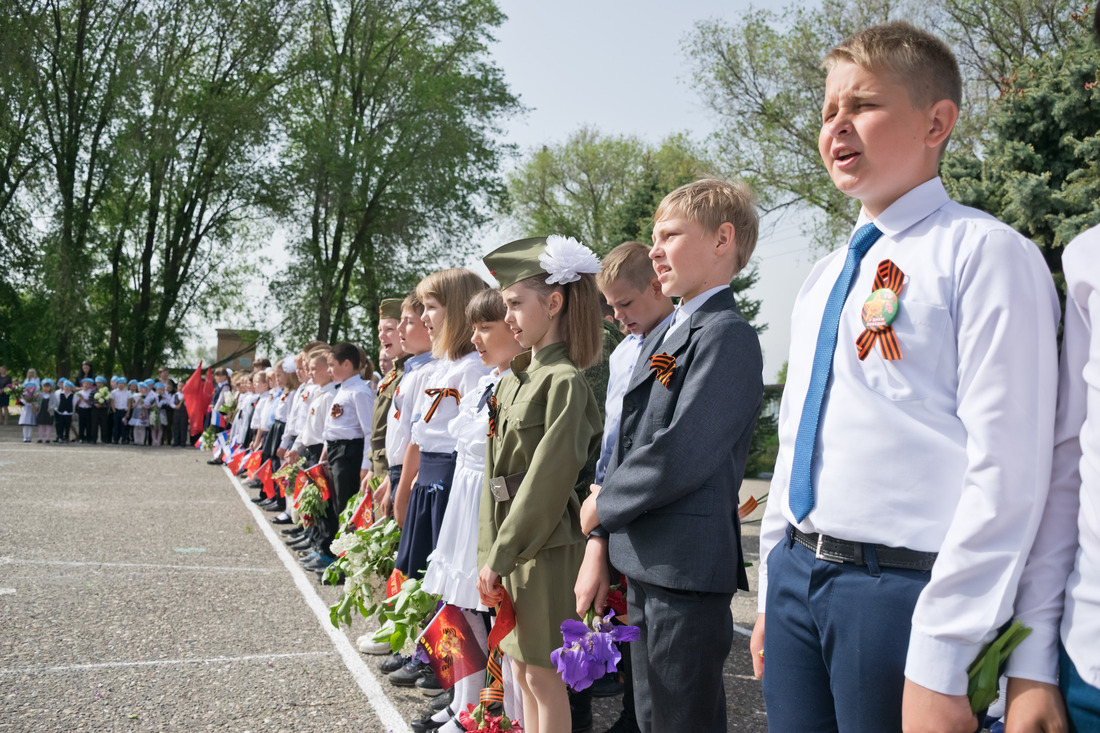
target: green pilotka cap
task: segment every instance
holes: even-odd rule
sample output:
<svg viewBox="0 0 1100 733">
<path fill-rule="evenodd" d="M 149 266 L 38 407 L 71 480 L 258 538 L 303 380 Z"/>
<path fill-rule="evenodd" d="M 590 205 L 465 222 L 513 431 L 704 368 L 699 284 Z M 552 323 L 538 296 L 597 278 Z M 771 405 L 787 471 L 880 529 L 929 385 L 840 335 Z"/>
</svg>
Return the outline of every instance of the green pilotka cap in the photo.
<svg viewBox="0 0 1100 733">
<path fill-rule="evenodd" d="M 538 275 L 547 276 L 547 272 L 540 263 L 539 256 L 545 252 L 546 244 L 546 237 L 532 237 L 510 242 L 483 256 L 483 262 L 497 281 L 501 291 L 524 279 Z"/>
<path fill-rule="evenodd" d="M 579 280 L 583 274 L 597 274 L 600 269 L 600 261 L 592 251 L 573 238 L 556 235 L 551 235 L 544 237 L 534 237 L 514 241 L 496 249 L 483 257 L 483 262 L 496 279 L 503 290 L 527 278 L 542 276 L 547 283 L 564 285 Z"/>
<path fill-rule="evenodd" d="M 381 300 L 379 308 L 379 315 L 380 319 L 390 319 L 401 320 L 402 299 L 390 298 Z"/>
</svg>

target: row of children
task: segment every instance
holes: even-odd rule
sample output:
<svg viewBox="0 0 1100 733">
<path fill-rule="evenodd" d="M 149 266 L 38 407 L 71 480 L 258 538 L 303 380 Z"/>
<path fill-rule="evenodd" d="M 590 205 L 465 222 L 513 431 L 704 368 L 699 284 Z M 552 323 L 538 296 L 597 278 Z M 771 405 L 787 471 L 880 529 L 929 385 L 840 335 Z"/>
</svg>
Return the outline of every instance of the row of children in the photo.
<svg viewBox="0 0 1100 733">
<path fill-rule="evenodd" d="M 761 533 L 760 612 L 750 643 L 773 731 L 975 731 L 980 723 L 970 703 L 968 667 L 1015 614 L 1033 630 L 1009 661 L 1007 724 L 1011 730 L 1100 730 L 1100 660 L 1095 639 L 1100 585 L 1095 432 L 1087 418 L 1096 402 L 1097 347 L 1089 324 L 1097 299 L 1097 229 L 1068 246 L 1064 260 L 1069 301 L 1060 381 L 1057 363 L 1058 300 L 1050 273 L 1034 244 L 987 214 L 951 202 L 937 173 L 959 112 L 961 81 L 956 59 L 940 39 L 902 22 L 858 32 L 829 52 L 819 150 L 835 186 L 863 204 L 850 243 L 817 264 L 796 300 L 787 382 L 780 413 L 780 451 Z M 306 355 L 341 384 L 317 416 L 311 405 L 323 388 L 306 383 L 304 403 L 278 446 L 327 461 L 334 481 L 333 518 L 372 474 L 387 478 L 373 500 L 403 526 L 396 566 L 468 613 L 471 629 L 485 628 L 483 610 L 513 605 L 516 625 L 500 644 L 511 660 L 526 731 L 564 733 L 573 727 L 565 687 L 549 662 L 563 620 L 606 606 L 613 567 L 626 576 L 629 620 L 642 634 L 631 650 L 636 723 L 641 731 L 726 730 L 723 665 L 732 645 L 731 595 L 746 585 L 736 501 L 761 395 L 761 357 L 755 333 L 738 313 L 728 284 L 756 246 L 756 212 L 744 186 L 706 179 L 669 193 L 655 213 L 650 279 L 624 293 L 610 257 L 603 267 L 576 242 L 553 236 L 510 243 L 484 257 L 503 290 L 497 295 L 466 270 L 435 272 L 399 305 L 383 305 L 382 342 L 396 363 L 376 391 L 354 382 L 359 352 L 346 344 Z M 639 339 L 625 341 L 613 367 L 600 479 L 583 500 L 574 483 L 601 439 L 596 398 L 581 373 L 601 352 L 596 272 L 606 298 Z M 290 536 L 314 570 L 331 563 L 332 526 Z M 456 687 L 453 707 L 414 722 L 416 730 L 460 730 L 450 714 L 476 697 L 476 679 Z M 645 318 L 631 311 L 653 297 Z"/>
<path fill-rule="evenodd" d="M 264 459 L 327 463 L 333 486 L 324 520 L 314 527 L 284 530 L 305 567 L 320 573 L 334 560 L 331 550 L 339 515 L 376 475 L 384 480 L 372 497 L 379 515 L 393 515 L 402 529 L 395 560 L 397 570 L 461 610 L 483 646 L 487 640 L 491 610 L 509 596 L 517 626 L 500 645 L 511 661 L 506 711 L 535 731 L 584 730 L 571 711 L 568 693 L 549 656 L 562 644 L 560 624 L 595 605 L 603 613 L 607 584 L 578 580 L 584 562 L 591 575 L 606 579 L 606 540 L 587 541 L 580 522 L 588 481 L 577 486 L 586 466 L 594 464 L 605 496 L 615 496 L 614 474 L 630 471 L 656 495 L 671 488 L 672 474 L 659 479 L 623 465 L 632 443 L 618 441 L 619 424 L 639 438 L 634 451 L 645 449 L 637 418 L 651 412 L 650 427 L 674 425 L 678 435 L 694 434 L 683 420 L 701 420 L 714 428 L 711 441 L 692 439 L 706 455 L 691 459 L 707 491 L 709 520 L 695 521 L 686 511 L 699 499 L 686 489 L 662 503 L 670 510 L 654 523 L 644 507 L 622 507 L 618 528 L 638 523 L 638 535 L 626 542 L 637 558 L 664 558 L 643 569 L 624 555 L 619 568 L 629 570 L 632 604 L 635 586 L 655 598 L 702 574 L 679 560 L 682 532 L 710 532 L 714 558 L 740 557 L 737 493 L 762 392 L 760 351 L 755 332 L 738 313 L 728 284 L 751 257 L 758 227 L 752 197 L 745 186 L 708 178 L 668 195 L 656 214 L 655 247 L 626 242 L 603 261 L 574 240 L 556 236 L 515 241 L 485 256 L 485 263 L 503 289 L 495 291 L 469 270 L 445 270 L 426 276 L 406 299 L 383 301 L 379 323 L 380 357 L 394 364 L 375 389 L 360 378 L 361 352 L 351 344 L 311 344 L 276 366 L 274 387 L 261 380 L 237 398 L 228 442 L 260 450 Z M 633 731 L 648 718 L 667 669 L 656 642 L 639 655 L 650 675 L 640 686 L 638 714 L 631 694 L 615 731 Z M 704 570 L 710 603 L 690 611 L 725 617 L 726 637 L 732 633 L 728 602 L 738 585 L 745 587 L 743 562 L 729 560 Z M 412 722 L 414 730 L 462 730 L 454 715 L 477 701 L 483 676 L 473 675 L 457 682 L 450 705 Z M 604 356 L 605 332 L 600 294 L 629 335 L 610 356 L 609 388 L 597 398 L 583 372 Z M 422 661 L 395 655 L 381 665 L 392 684 L 431 687 L 430 671 Z M 688 631 L 665 629 L 665 616 L 636 607 L 630 620 L 678 639 Z M 646 334 L 659 329 L 670 365 L 643 352 Z M 294 507 L 259 495 L 253 500 L 280 514 L 276 524 L 294 522 Z M 729 640 L 724 653 L 707 650 L 717 661 L 717 689 Z M 672 447 L 663 468 L 677 465 L 678 447 Z M 681 297 L 680 320 L 674 321 L 672 296 Z M 599 403 L 605 403 L 609 429 L 602 431 Z M 676 418 L 677 403 L 691 406 L 687 418 Z M 365 636 L 360 648 L 377 651 Z"/>
<path fill-rule="evenodd" d="M 81 443 L 124 444 L 161 446 L 167 428 L 175 438 L 175 446 L 189 445 L 189 433 L 183 395 L 172 385 L 150 379 L 140 382 L 115 376 L 109 380 L 102 376 L 83 377 L 79 386 L 67 378 L 62 378 L 56 383 L 50 378 L 38 379 L 36 370 L 31 368 L 20 386 L 19 401 L 22 405 L 18 422 L 23 431 L 23 442 L 31 443 L 37 425 L 37 443 L 50 443 L 53 427 L 53 443 L 69 443 L 73 432 Z M 72 423 L 75 414 L 78 423 Z"/>
</svg>

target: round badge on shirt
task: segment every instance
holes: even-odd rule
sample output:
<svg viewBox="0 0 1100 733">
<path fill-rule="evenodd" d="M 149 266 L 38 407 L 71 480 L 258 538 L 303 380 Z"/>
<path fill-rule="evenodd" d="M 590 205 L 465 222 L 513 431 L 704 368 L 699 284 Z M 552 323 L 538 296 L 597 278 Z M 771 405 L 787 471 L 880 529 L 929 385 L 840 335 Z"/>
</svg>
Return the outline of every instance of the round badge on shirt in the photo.
<svg viewBox="0 0 1100 733">
<path fill-rule="evenodd" d="M 900 310 L 900 306 L 897 294 L 886 287 L 873 291 L 864 303 L 861 314 L 863 324 L 866 329 L 873 332 L 882 331 L 889 327 L 896 318 Z"/>
</svg>

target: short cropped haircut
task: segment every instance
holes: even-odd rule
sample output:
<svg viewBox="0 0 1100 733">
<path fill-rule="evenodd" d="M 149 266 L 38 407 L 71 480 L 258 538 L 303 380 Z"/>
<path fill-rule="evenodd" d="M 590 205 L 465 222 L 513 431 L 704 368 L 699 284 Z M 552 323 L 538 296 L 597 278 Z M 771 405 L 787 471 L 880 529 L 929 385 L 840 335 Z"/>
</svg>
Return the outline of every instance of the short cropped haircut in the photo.
<svg viewBox="0 0 1100 733">
<path fill-rule="evenodd" d="M 678 214 L 700 225 L 708 233 L 716 232 L 723 223 L 732 223 L 735 232 L 736 272 L 743 270 L 748 263 L 755 249 L 759 226 L 754 194 L 747 184 L 715 178 L 705 178 L 682 186 L 667 195 L 659 205 L 654 216 L 654 223 Z"/>
<path fill-rule="evenodd" d="M 471 325 L 496 322 L 504 320 L 506 313 L 502 296 L 499 289 L 492 288 L 475 293 L 466 306 L 466 317 Z"/>
<path fill-rule="evenodd" d="M 253 363 L 253 366 L 257 369 L 266 369 L 271 367 L 271 363 L 269 359 L 265 358 L 256 359 Z"/>
<path fill-rule="evenodd" d="M 896 21 L 864 29 L 842 41 L 826 54 L 821 65 L 829 72 L 839 62 L 847 62 L 874 72 L 886 72 L 907 89 L 913 106 L 923 108 L 945 99 L 961 108 L 962 88 L 961 74 L 954 54 L 944 42 L 930 33 L 903 21 Z"/>
<path fill-rule="evenodd" d="M 414 291 L 407 296 L 402 302 L 401 310 L 411 310 L 421 316 L 424 311 L 424 307 L 417 293 Z"/>
<path fill-rule="evenodd" d="M 421 302 L 431 297 L 444 308 L 444 318 L 441 332 L 435 333 L 432 343 L 433 357 L 455 360 L 473 351 L 474 347 L 470 340 L 471 325 L 466 316 L 466 307 L 473 295 L 488 288 L 487 284 L 476 274 L 469 270 L 460 268 L 452 268 L 434 272 L 421 280 L 416 289 L 416 293 Z"/>
<path fill-rule="evenodd" d="M 359 370 L 361 363 L 361 351 L 357 345 L 347 342 L 340 342 L 331 346 L 331 356 L 335 359 L 337 363 L 342 363 L 346 361 L 350 361 L 354 369 Z"/>
<path fill-rule="evenodd" d="M 650 247 L 640 242 L 627 241 L 614 248 L 603 258 L 600 271 L 596 276 L 597 284 L 601 291 L 614 283 L 623 282 L 638 291 L 645 290 L 652 282 L 656 275 L 649 257 Z"/>
</svg>

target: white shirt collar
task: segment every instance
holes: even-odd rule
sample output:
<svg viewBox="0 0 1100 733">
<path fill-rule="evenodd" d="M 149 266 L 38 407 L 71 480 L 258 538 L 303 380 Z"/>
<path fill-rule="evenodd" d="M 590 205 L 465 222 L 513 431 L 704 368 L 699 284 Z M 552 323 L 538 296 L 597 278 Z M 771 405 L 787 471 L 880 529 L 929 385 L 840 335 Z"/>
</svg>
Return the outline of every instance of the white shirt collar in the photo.
<svg viewBox="0 0 1100 733">
<path fill-rule="evenodd" d="M 939 177 L 935 177 L 907 192 L 873 220 L 877 228 L 887 237 L 895 239 L 906 230 L 947 204 L 950 200 Z M 854 231 L 871 221 L 865 210 L 861 210 Z"/>
</svg>

